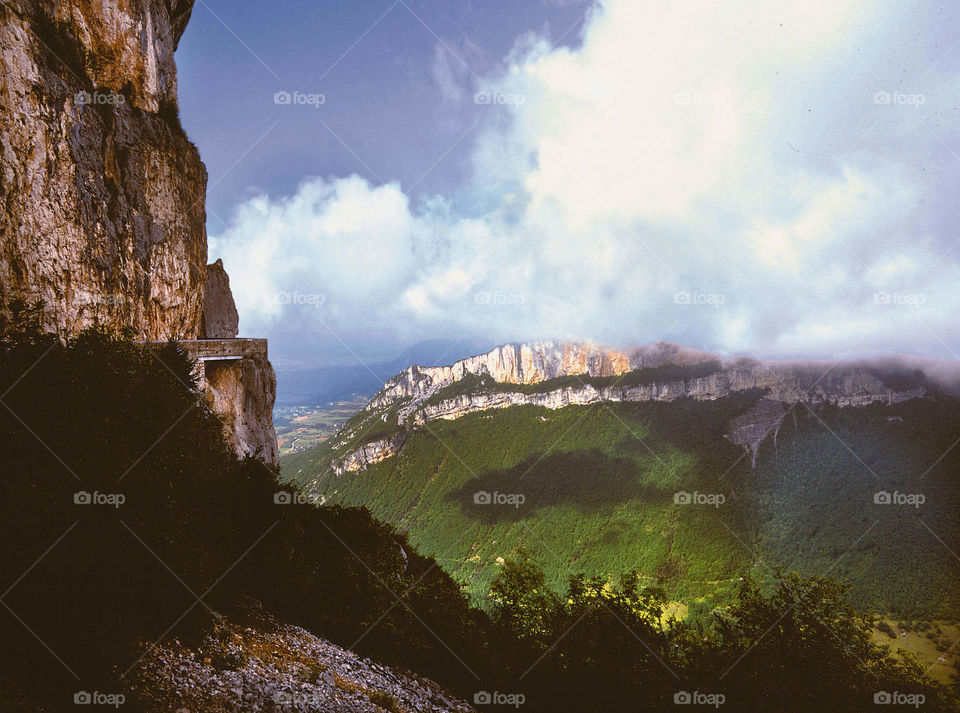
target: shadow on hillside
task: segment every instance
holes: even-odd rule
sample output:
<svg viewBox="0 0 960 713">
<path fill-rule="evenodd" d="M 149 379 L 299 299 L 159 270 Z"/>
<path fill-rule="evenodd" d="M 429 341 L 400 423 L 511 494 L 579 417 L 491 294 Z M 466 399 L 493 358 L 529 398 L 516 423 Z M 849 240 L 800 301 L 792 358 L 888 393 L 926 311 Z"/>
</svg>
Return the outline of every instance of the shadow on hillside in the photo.
<svg viewBox="0 0 960 713">
<path fill-rule="evenodd" d="M 613 457 L 596 449 L 583 451 L 531 456 L 510 469 L 485 472 L 447 495 L 448 499 L 458 503 L 463 513 L 472 518 L 490 522 L 517 521 L 535 515 L 539 509 L 560 505 L 572 505 L 582 512 L 594 512 L 611 509 L 619 503 L 638 498 L 663 503 L 672 502 L 673 492 L 644 482 L 640 465 L 632 458 Z"/>
</svg>

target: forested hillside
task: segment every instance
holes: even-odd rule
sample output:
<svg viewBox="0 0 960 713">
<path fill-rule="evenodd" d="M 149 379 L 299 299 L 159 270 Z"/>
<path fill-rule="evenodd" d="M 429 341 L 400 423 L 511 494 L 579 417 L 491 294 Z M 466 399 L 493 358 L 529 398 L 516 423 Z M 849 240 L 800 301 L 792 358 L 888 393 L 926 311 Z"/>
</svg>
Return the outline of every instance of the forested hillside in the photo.
<svg viewBox="0 0 960 713">
<path fill-rule="evenodd" d="M 756 461 L 730 438 L 731 424 L 762 397 L 755 389 L 711 401 L 676 401 L 572 406 L 556 410 L 524 406 L 473 413 L 452 421 L 435 421 L 411 432 L 398 455 L 355 471 L 335 472 L 331 443 L 283 460 L 283 475 L 327 503 L 367 506 L 375 516 L 397 526 L 423 552 L 434 557 L 481 603 L 502 560 L 522 548 L 544 566 L 549 586 L 561 588 L 569 575 L 581 572 L 608 578 L 630 569 L 700 614 L 731 600 L 741 576 L 770 577 L 777 566 L 811 575 L 827 572 L 850 584 L 857 604 L 907 617 L 960 618 L 960 571 L 946 543 L 960 540 L 960 451 L 949 448 L 959 434 L 960 400 L 938 393 L 896 404 L 850 408 L 794 406 L 760 445 Z M 347 449 L 379 436 L 389 425 L 364 413 Z M 916 506 L 877 503 L 883 492 L 921 496 Z M 484 493 L 518 496 L 501 504 L 474 501 Z"/>
</svg>

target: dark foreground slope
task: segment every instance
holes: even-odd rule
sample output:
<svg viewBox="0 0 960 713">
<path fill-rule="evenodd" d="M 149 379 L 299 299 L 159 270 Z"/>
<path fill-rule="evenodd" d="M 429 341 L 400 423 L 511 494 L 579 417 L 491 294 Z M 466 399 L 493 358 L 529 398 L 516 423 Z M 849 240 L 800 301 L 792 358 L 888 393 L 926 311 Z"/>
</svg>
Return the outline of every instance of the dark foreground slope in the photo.
<svg viewBox="0 0 960 713">
<path fill-rule="evenodd" d="M 190 364 L 174 344 L 160 354 L 91 330 L 64 345 L 29 328 L 30 314 L 21 312 L 19 320 L 5 330 L 0 352 L 0 448 L 3 455 L 0 507 L 0 565 L 4 610 L 0 619 L 0 688 L 5 689 L 3 711 L 12 699 L 42 704 L 49 710 L 71 709 L 77 691 L 123 692 L 154 641 L 178 639 L 184 646 L 198 646 L 221 613 L 230 615 L 240 597 L 255 598 L 262 606 L 335 642 L 387 662 L 398 663 L 469 692 L 474 678 L 438 644 L 433 632 L 458 646 L 474 670 L 483 670 L 485 616 L 469 610 L 458 588 L 443 571 L 419 555 L 389 526 L 373 521 L 364 510 L 302 506 L 289 488 L 279 488 L 273 471 L 254 459 L 238 460 L 225 443 L 218 418 L 198 404 L 199 394 L 190 385 Z M 404 606 L 398 605 L 394 592 L 404 592 Z"/>
<path fill-rule="evenodd" d="M 240 462 L 224 443 L 219 421 L 196 404 L 198 394 L 189 387 L 190 364 L 173 344 L 161 355 L 91 330 L 64 347 L 18 321 L 0 330 L 1 541 L 0 694 L 3 710 L 74 711 L 77 696 L 126 697 L 121 710 L 213 712 L 440 711 L 465 708 L 455 695 L 494 711 L 507 699 L 530 711 L 669 711 L 689 693 L 709 694 L 729 711 L 864 710 L 884 690 L 923 696 L 925 711 L 957 711 L 945 692 L 909 662 L 898 661 L 870 642 L 871 621 L 850 608 L 835 582 L 789 577 L 766 591 L 745 580 L 725 616 L 701 628 L 675 622 L 663 626 L 665 597 L 628 576 L 612 589 L 602 580 L 573 579 L 562 598 L 545 587 L 543 576 L 525 560 L 506 561 L 495 580 L 492 616 L 469 608 L 458 587 L 434 561 L 421 557 L 403 536 L 362 510 L 305 506 L 291 489 L 278 489 L 273 473 L 251 458 Z M 453 691 L 450 695 L 416 675 L 428 675 Z"/>
</svg>

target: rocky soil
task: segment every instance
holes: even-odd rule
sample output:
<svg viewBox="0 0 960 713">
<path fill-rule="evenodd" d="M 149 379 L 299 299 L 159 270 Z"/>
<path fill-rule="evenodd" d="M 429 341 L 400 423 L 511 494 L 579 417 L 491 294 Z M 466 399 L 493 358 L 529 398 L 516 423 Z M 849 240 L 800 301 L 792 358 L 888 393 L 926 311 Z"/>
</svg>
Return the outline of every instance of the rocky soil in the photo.
<svg viewBox="0 0 960 713">
<path fill-rule="evenodd" d="M 473 710 L 466 702 L 459 700 L 430 680 L 377 663 L 315 636 L 301 628 L 281 623 L 261 611 L 244 617 L 243 625 L 218 615 L 209 635 L 198 645 L 191 648 L 174 639 L 152 648 L 144 643 L 145 655 L 130 676 L 129 694 L 143 702 L 147 713 L 378 713 L 468 713 Z"/>
</svg>

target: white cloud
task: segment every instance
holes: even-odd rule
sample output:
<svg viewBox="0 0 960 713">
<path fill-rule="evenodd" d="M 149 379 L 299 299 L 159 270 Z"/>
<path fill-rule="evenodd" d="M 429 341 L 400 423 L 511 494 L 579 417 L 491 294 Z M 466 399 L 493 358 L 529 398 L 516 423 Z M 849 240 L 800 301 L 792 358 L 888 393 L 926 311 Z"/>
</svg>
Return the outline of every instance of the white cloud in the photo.
<svg viewBox="0 0 960 713">
<path fill-rule="evenodd" d="M 464 328 L 495 341 L 544 337 L 590 338 L 612 343 L 640 342 L 665 336 L 710 349 L 818 356 L 860 340 L 866 349 L 925 347 L 917 329 L 943 334 L 956 301 L 957 264 L 936 262 L 939 234 L 917 237 L 935 177 L 918 175 L 909 159 L 935 138 L 903 132 L 896 112 L 918 109 L 874 105 L 873 70 L 847 56 L 850 45 L 871 44 L 864 15 L 878 37 L 908 17 L 909 3 L 887 3 L 881 11 L 864 0 L 801 0 L 773 3 L 688 0 L 676 4 L 609 0 L 589 17 L 579 49 L 553 48 L 536 35 L 520 39 L 503 73 L 471 87 L 440 50 L 432 68 L 442 97 L 472 102 L 474 89 L 505 99 L 476 109 L 484 121 L 473 150 L 473 177 L 452 202 L 424 196 L 412 205 L 396 183 L 373 187 L 358 177 L 307 180 L 288 198 L 258 197 L 243 204 L 211 248 L 231 273 L 246 333 L 270 331 L 289 316 L 275 296 L 286 291 L 325 294 L 324 308 L 296 314 L 296 331 L 309 332 L 318 321 L 357 343 L 413 340 Z M 874 298 L 878 288 L 928 296 L 921 304 L 884 304 Z M 918 52 L 885 69 L 892 76 L 924 68 Z M 679 291 L 714 298 L 703 304 L 677 302 Z"/>
</svg>

